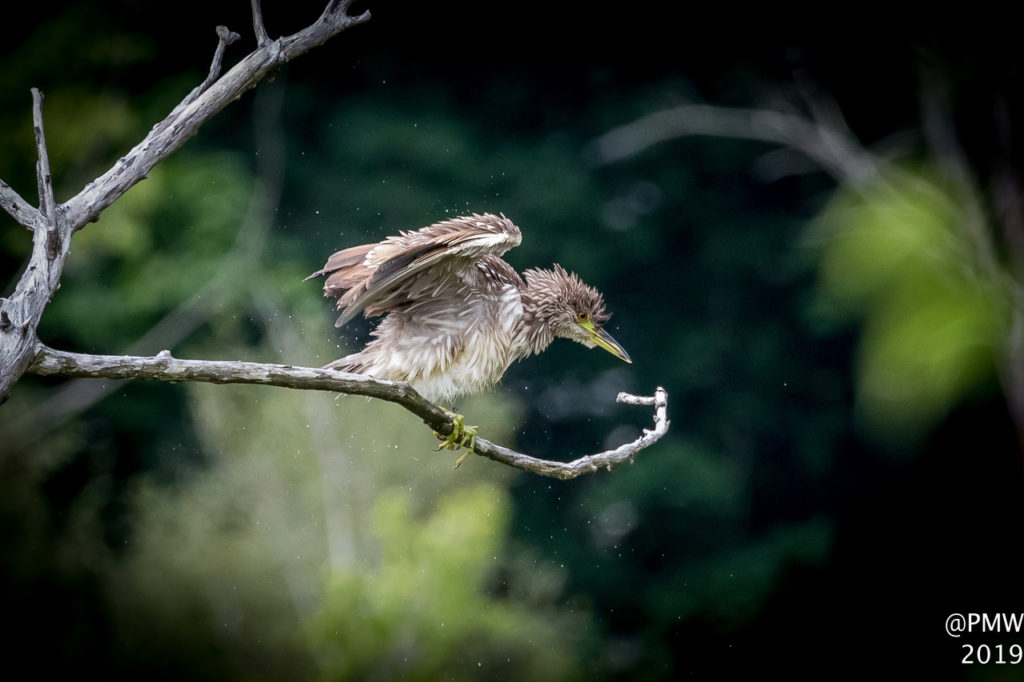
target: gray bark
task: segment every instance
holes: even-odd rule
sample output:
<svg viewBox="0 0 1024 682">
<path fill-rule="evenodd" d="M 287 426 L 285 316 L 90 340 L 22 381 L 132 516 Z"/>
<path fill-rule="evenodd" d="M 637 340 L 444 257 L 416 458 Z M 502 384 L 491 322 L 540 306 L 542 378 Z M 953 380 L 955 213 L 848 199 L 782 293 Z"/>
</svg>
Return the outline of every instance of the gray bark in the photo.
<svg viewBox="0 0 1024 682">
<path fill-rule="evenodd" d="M 366 396 L 397 403 L 418 417 L 434 431 L 447 436 L 453 429 L 452 414 L 427 401 L 406 383 L 380 380 L 363 375 L 340 372 L 333 370 L 279 364 L 227 361 L 189 360 L 175 358 L 166 350 L 152 357 L 90 355 L 54 350 L 40 343 L 28 371 L 33 374 L 98 379 L 142 379 L 173 382 L 190 381 L 224 384 L 232 383 L 265 385 L 305 390 L 319 390 Z M 632 459 L 640 451 L 654 444 L 666 434 L 669 426 L 667 415 L 667 393 L 660 386 L 653 396 L 636 396 L 622 392 L 616 397 L 619 403 L 654 407 L 654 429 L 644 429 L 640 437 L 615 449 L 581 457 L 568 463 L 541 459 L 509 449 L 480 437 L 476 438 L 472 452 L 489 459 L 536 474 L 565 480 L 603 469 L 609 470 Z"/>
</svg>

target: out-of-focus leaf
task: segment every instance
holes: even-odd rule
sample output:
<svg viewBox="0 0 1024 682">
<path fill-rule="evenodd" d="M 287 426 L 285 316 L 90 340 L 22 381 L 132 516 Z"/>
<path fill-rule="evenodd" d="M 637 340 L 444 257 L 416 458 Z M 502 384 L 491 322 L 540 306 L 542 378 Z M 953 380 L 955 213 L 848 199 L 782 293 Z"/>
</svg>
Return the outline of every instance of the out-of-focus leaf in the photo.
<svg viewBox="0 0 1024 682">
<path fill-rule="evenodd" d="M 819 304 L 864 319 L 857 374 L 859 407 L 874 431 L 897 441 L 920 436 L 967 392 L 993 374 L 994 351 L 1001 342 L 1006 313 L 995 273 L 985 272 L 968 237 L 967 214 L 937 178 L 927 171 L 902 171 L 885 175 L 876 182 L 842 190 L 817 220 L 816 235 L 821 240 L 820 291 L 825 300 Z"/>
<path fill-rule="evenodd" d="M 507 503 L 503 494 L 492 485 L 480 484 L 453 492 L 422 520 L 411 509 L 407 490 L 396 488 L 382 492 L 374 503 L 373 526 L 380 543 L 379 559 L 367 567 L 340 567 L 331 574 L 328 592 L 311 627 L 311 637 L 326 679 L 364 679 L 368 677 L 426 679 L 445 677 L 556 680 L 572 678 L 578 667 L 573 648 L 564 644 L 574 641 L 573 625 L 578 619 L 554 611 L 550 603 L 530 603 L 502 598 L 509 585 L 489 595 L 486 580 L 499 566 Z"/>
</svg>

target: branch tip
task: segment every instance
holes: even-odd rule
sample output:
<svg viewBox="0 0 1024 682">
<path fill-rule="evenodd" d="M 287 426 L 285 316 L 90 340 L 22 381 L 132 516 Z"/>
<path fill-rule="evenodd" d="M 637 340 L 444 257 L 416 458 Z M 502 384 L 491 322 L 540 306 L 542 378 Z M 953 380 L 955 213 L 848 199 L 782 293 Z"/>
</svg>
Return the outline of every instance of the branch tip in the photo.
<svg viewBox="0 0 1024 682">
<path fill-rule="evenodd" d="M 655 405 L 657 400 L 656 396 L 638 396 L 625 392 L 620 392 L 617 396 L 616 401 L 623 404 L 642 406 L 646 406 Z"/>
<path fill-rule="evenodd" d="M 216 28 L 216 32 L 220 41 L 224 42 L 226 46 L 232 44 L 241 38 L 240 34 L 229 29 L 223 25 L 218 25 Z"/>
</svg>

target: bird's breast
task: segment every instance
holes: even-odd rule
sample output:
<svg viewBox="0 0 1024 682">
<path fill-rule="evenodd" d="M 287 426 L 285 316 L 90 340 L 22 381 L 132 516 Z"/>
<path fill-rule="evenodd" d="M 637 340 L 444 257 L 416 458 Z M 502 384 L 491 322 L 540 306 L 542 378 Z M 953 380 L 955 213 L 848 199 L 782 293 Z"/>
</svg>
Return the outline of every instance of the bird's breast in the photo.
<svg viewBox="0 0 1024 682">
<path fill-rule="evenodd" d="M 410 379 L 410 383 L 426 398 L 433 401 L 451 401 L 458 396 L 481 392 L 498 382 L 512 361 L 519 357 L 517 337 L 519 320 L 522 316 L 522 307 L 517 288 L 506 286 L 477 300 L 471 300 L 461 309 L 464 324 L 459 326 L 459 336 L 447 361 L 435 364 L 419 376 Z"/>
</svg>

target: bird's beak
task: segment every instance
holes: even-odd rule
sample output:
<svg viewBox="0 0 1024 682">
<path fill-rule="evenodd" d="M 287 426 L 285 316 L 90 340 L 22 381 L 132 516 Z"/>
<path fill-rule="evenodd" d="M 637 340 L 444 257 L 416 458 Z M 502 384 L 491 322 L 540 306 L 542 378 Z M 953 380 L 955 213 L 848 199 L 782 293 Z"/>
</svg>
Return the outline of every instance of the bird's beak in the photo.
<svg viewBox="0 0 1024 682">
<path fill-rule="evenodd" d="M 609 352 L 618 358 L 628 363 L 632 363 L 630 356 L 624 349 L 608 332 L 603 329 L 595 329 L 592 323 L 588 321 L 582 325 L 590 334 L 594 344 Z"/>
</svg>

